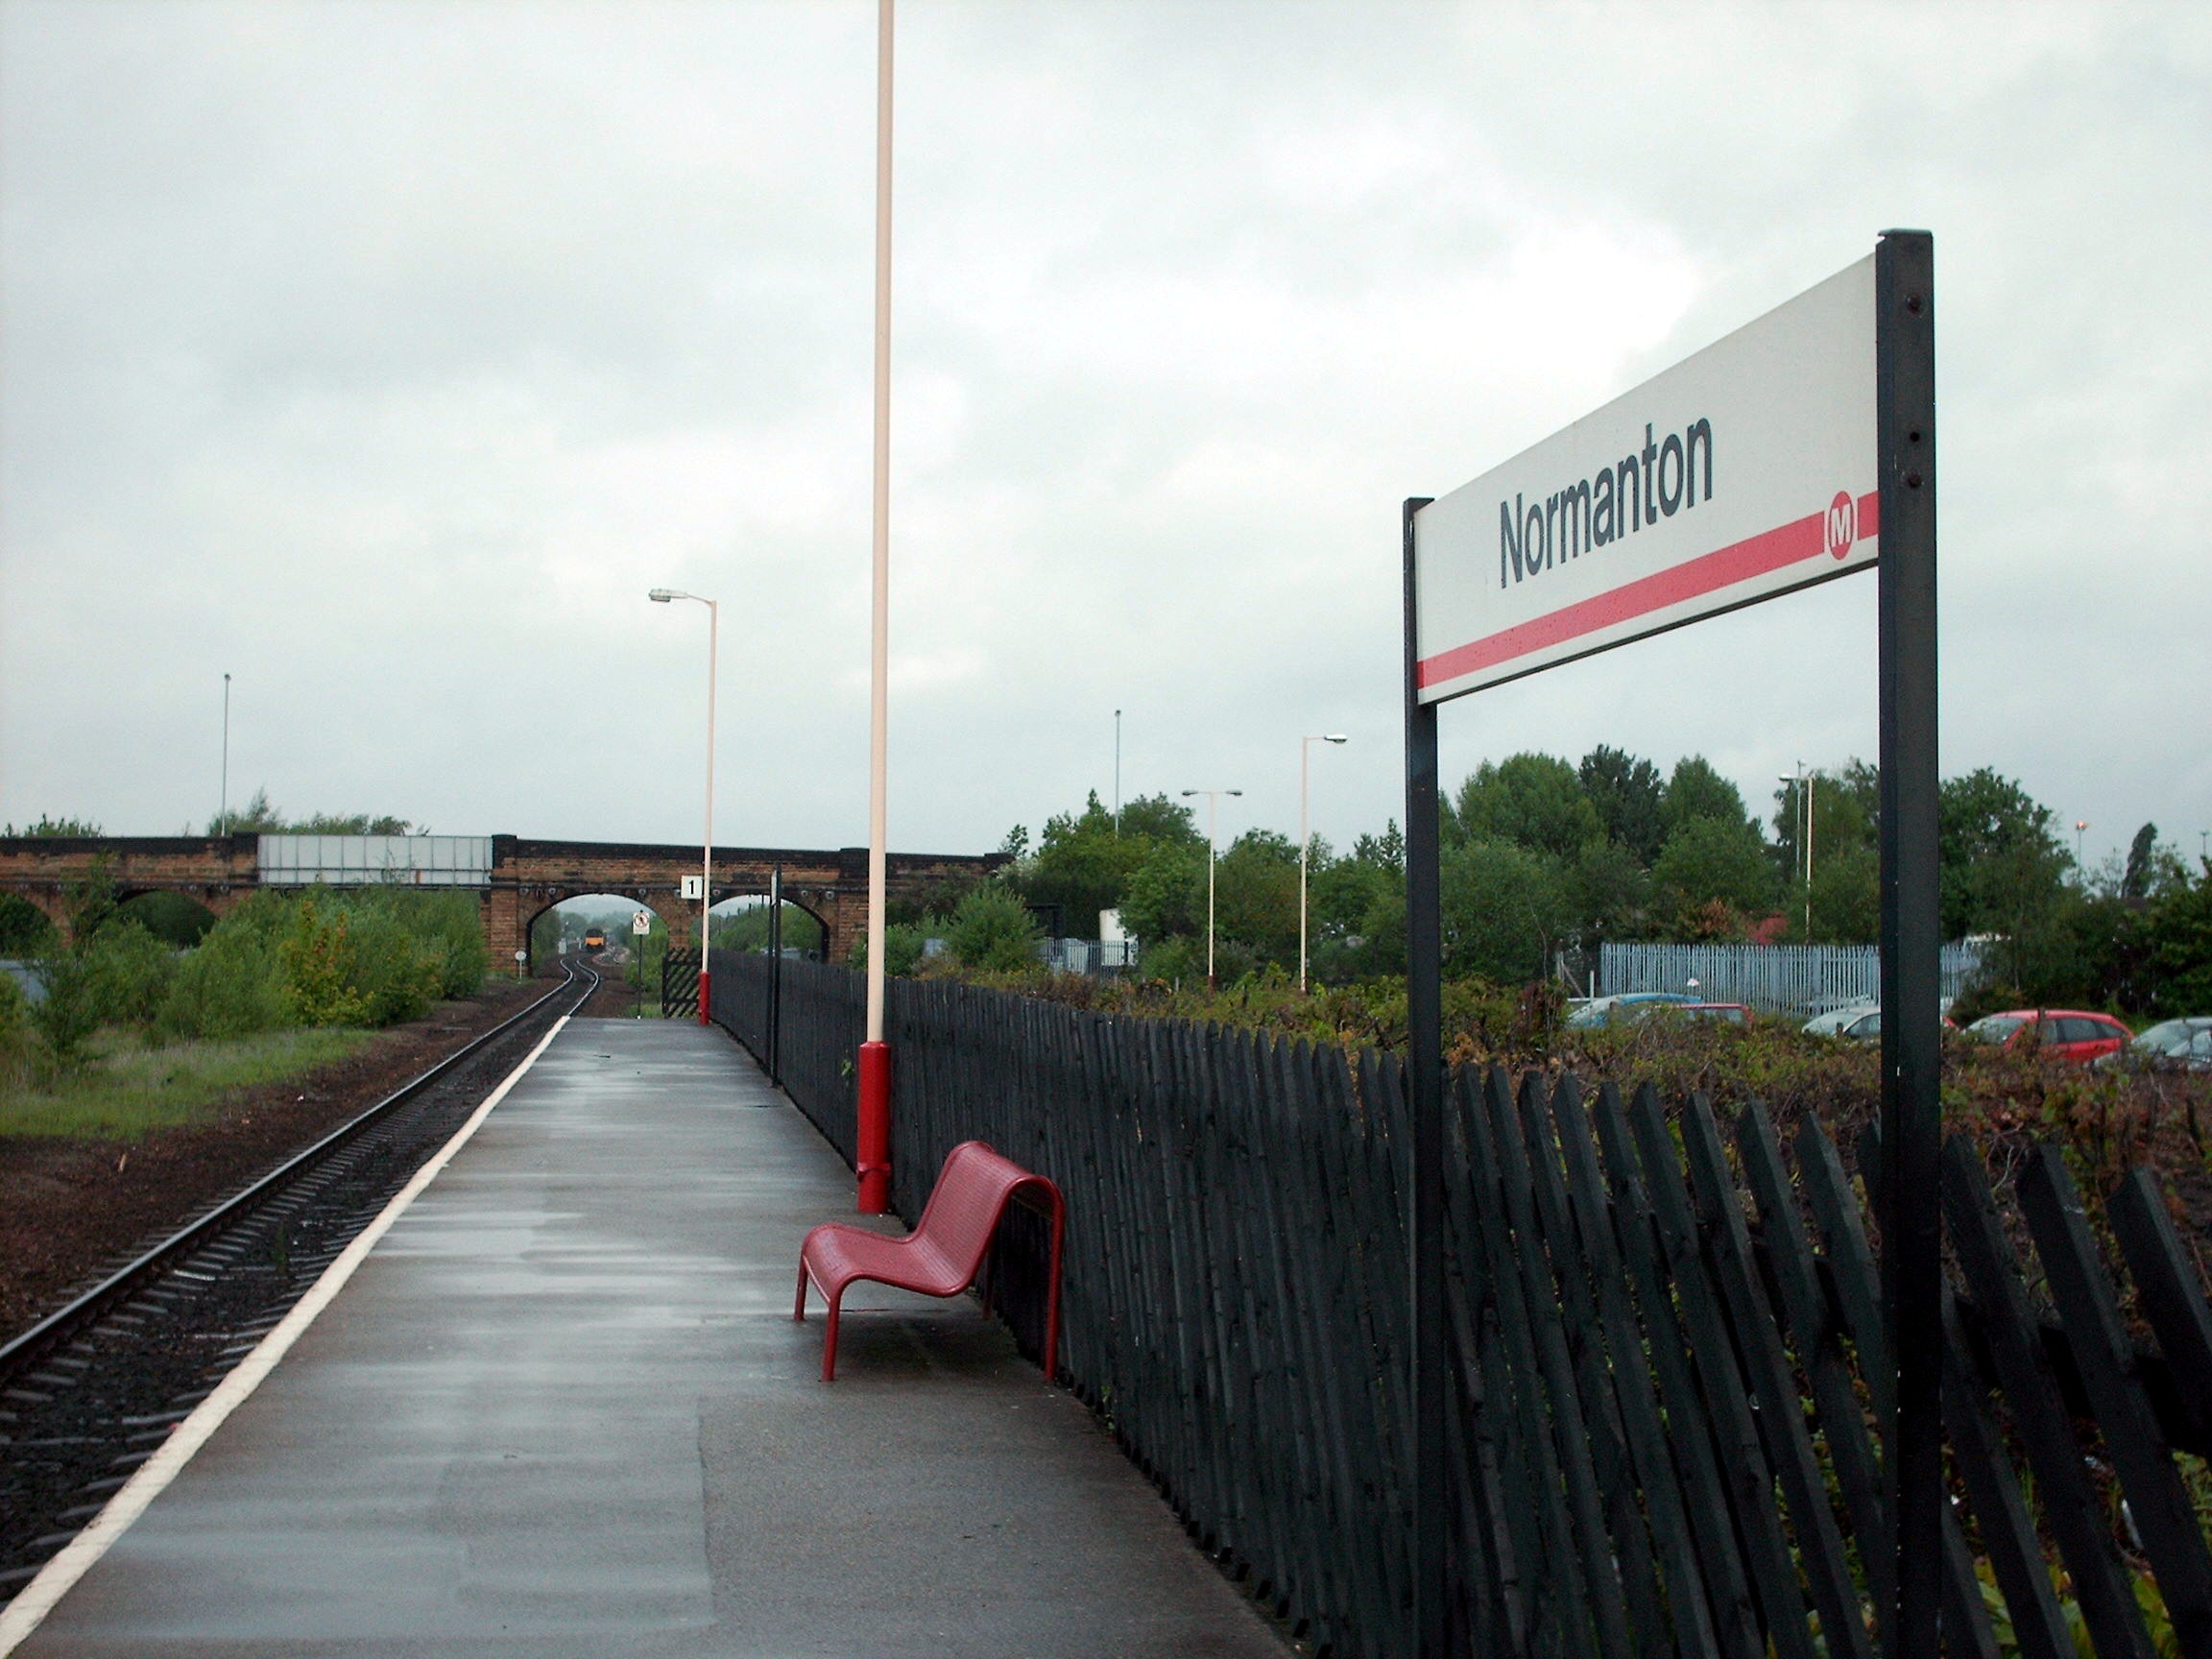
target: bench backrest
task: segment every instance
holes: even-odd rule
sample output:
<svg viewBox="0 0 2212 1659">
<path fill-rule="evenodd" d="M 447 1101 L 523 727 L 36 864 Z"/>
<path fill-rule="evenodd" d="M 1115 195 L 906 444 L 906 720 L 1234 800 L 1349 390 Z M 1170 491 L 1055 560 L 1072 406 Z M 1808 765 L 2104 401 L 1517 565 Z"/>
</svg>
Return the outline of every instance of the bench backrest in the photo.
<svg viewBox="0 0 2212 1659">
<path fill-rule="evenodd" d="M 978 1140 L 957 1144 L 948 1156 L 915 1230 L 915 1237 L 926 1237 L 945 1256 L 970 1274 L 980 1262 L 1004 1205 L 1017 1190 L 1031 1183 L 1049 1189 L 1051 1183 L 1011 1162 Z"/>
</svg>

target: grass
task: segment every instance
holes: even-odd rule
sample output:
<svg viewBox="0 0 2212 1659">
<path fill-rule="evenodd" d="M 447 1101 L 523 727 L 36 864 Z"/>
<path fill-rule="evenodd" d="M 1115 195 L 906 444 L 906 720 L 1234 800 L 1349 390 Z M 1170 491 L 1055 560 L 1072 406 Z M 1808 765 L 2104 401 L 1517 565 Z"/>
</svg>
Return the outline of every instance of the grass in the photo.
<svg viewBox="0 0 2212 1659">
<path fill-rule="evenodd" d="M 149 1048 L 130 1035 L 110 1030 L 97 1038 L 89 1064 L 44 1086 L 16 1082 L 0 1088 L 0 1136 L 83 1137 L 132 1141 L 153 1130 L 201 1121 L 212 1104 L 233 1091 L 292 1078 L 352 1054 L 374 1040 L 372 1032 L 346 1029 L 294 1029 L 226 1041 L 194 1041 Z"/>
</svg>

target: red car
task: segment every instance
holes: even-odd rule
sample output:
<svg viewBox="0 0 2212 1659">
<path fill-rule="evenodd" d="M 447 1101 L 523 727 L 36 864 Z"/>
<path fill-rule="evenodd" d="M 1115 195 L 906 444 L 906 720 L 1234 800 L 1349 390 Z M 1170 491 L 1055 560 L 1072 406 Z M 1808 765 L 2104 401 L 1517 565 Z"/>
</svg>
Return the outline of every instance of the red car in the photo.
<svg viewBox="0 0 2212 1659">
<path fill-rule="evenodd" d="M 2043 1057 L 2083 1064 L 2123 1048 L 2134 1036 L 2128 1026 L 2110 1015 L 2060 1009 L 2029 1009 L 1991 1014 L 1967 1026 L 1968 1035 L 2008 1049 L 2023 1049 L 2034 1045 Z"/>
</svg>

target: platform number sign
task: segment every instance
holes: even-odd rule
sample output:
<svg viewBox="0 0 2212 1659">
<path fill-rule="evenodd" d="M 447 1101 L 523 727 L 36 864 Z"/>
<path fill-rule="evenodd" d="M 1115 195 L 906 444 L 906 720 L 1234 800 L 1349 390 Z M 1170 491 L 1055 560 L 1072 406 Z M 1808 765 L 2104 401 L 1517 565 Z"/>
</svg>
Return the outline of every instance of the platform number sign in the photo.
<svg viewBox="0 0 2212 1659">
<path fill-rule="evenodd" d="M 702 875 L 683 877 L 681 880 L 681 898 L 686 901 L 696 901 L 704 898 L 706 890 L 706 878 Z"/>
<path fill-rule="evenodd" d="M 632 920 L 632 929 L 635 936 L 643 937 L 651 933 L 652 918 L 651 912 L 641 909 L 634 913 Z"/>
</svg>

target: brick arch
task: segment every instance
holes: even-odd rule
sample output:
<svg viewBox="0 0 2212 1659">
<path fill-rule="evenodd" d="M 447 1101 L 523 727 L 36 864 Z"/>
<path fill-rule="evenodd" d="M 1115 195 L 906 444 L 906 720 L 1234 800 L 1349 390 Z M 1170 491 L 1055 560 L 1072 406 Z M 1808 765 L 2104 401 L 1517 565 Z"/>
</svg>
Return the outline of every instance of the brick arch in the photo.
<svg viewBox="0 0 2212 1659">
<path fill-rule="evenodd" d="M 505 959 L 494 957 L 493 966 L 495 972 L 513 960 L 513 949 L 531 950 L 530 940 L 537 922 L 549 911 L 571 900 L 598 897 L 611 898 L 652 911 L 667 927 L 672 944 L 679 938 L 675 911 L 682 906 L 695 909 L 695 902 L 670 902 L 666 893 L 655 894 L 642 890 L 625 890 L 625 886 L 613 884 L 584 884 L 569 890 L 531 888 L 533 899 L 543 892 L 551 892 L 536 909 L 521 917 L 519 927 L 520 944 L 509 947 Z M 526 967 L 534 973 L 538 966 L 534 955 Z M 528 908 L 526 903 L 517 911 Z"/>
<path fill-rule="evenodd" d="M 822 930 L 826 960 L 830 959 L 827 949 L 833 933 L 833 923 L 826 912 L 828 904 L 822 894 L 809 890 L 814 902 L 810 902 L 799 890 L 786 886 L 781 892 L 781 902 L 799 910 L 813 920 Z M 710 909 L 734 899 L 755 898 L 765 902 L 771 897 L 767 886 L 739 883 L 717 889 Z"/>
</svg>

